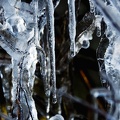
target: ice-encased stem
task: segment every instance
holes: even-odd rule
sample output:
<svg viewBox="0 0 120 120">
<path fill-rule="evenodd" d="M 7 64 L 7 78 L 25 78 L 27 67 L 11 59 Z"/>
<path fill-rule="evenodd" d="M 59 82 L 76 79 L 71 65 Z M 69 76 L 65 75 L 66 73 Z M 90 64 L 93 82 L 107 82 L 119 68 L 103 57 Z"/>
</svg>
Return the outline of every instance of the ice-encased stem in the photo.
<svg viewBox="0 0 120 120">
<path fill-rule="evenodd" d="M 51 76 L 52 88 L 53 102 L 54 103 L 58 102 L 57 101 L 56 96 L 56 74 L 55 59 L 55 42 L 54 27 L 54 8 L 52 0 L 46 0 L 47 14 L 47 19 L 48 33 L 48 39 L 50 50 L 50 55 L 51 69 Z"/>
<path fill-rule="evenodd" d="M 71 43 L 70 48 L 70 53 L 71 57 L 74 57 L 75 55 L 75 43 L 76 29 L 76 22 L 75 9 L 75 0 L 68 0 L 69 16 L 69 35 Z"/>
</svg>

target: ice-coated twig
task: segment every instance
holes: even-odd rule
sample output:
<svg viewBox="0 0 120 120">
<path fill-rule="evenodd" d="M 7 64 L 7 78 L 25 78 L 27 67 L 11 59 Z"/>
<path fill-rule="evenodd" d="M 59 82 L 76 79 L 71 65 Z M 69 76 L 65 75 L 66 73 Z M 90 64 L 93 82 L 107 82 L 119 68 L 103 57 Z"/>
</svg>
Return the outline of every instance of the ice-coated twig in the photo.
<svg viewBox="0 0 120 120">
<path fill-rule="evenodd" d="M 70 43 L 71 41 L 70 46 L 70 56 L 73 57 L 75 56 L 75 44 L 76 30 L 76 19 L 75 6 L 75 0 L 68 0 L 69 16 L 69 31 Z"/>
<path fill-rule="evenodd" d="M 77 38 L 76 44 L 76 48 L 75 55 L 79 52 L 81 48 L 83 48 L 87 49 L 90 45 L 89 39 L 90 40 L 94 39 L 93 38 L 92 36 L 94 32 L 96 26 L 95 25 L 95 20 L 93 20 L 92 24 L 84 31 L 81 33 L 80 34 Z"/>
<path fill-rule="evenodd" d="M 56 96 L 56 73 L 55 58 L 55 42 L 54 27 L 54 8 L 52 0 L 46 0 L 46 5 L 47 9 L 46 13 L 47 11 L 47 19 L 48 33 L 48 38 L 49 44 L 50 48 L 49 46 L 50 50 L 50 55 L 51 69 L 51 76 L 52 88 L 53 102 L 54 103 L 58 102 L 57 101 Z"/>
<path fill-rule="evenodd" d="M 112 100 L 111 96 L 112 96 L 111 92 L 104 88 L 98 88 L 96 89 L 92 89 L 90 92 L 93 98 L 93 103 L 95 108 L 98 109 L 98 105 L 97 100 L 98 97 L 104 97 L 107 101 L 108 102 L 111 100 L 112 102 L 111 98 Z M 98 118 L 98 113 L 95 113 L 94 116 L 94 120 L 97 120 Z"/>
<path fill-rule="evenodd" d="M 34 30 L 35 42 L 38 55 L 38 59 L 41 64 L 41 74 L 43 78 L 42 77 L 44 84 L 45 91 L 46 93 L 47 86 L 46 71 L 47 67 L 46 69 L 46 56 L 45 52 L 42 47 L 41 47 L 39 43 L 38 28 L 38 0 L 34 0 L 34 6 L 35 4 L 34 9 L 35 7 L 34 12 L 34 21 L 35 25 Z"/>
<path fill-rule="evenodd" d="M 65 93 L 64 96 L 65 97 L 72 100 L 73 101 L 83 105 L 88 108 L 89 108 L 95 112 L 96 112 L 105 117 L 106 119 L 111 120 L 116 120 L 114 117 L 109 114 L 108 114 L 105 112 L 99 109 L 94 107 L 94 106 L 83 100 L 77 97 L 71 95 L 67 93 Z"/>
</svg>

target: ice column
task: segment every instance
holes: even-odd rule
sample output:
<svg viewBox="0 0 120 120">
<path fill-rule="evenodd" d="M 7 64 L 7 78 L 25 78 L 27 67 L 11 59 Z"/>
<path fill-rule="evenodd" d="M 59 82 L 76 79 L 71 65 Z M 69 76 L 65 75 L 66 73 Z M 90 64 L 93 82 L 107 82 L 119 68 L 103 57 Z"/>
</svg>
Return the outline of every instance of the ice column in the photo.
<svg viewBox="0 0 120 120">
<path fill-rule="evenodd" d="M 48 39 L 50 51 L 50 56 L 51 70 L 51 76 L 52 88 L 53 102 L 54 103 L 58 102 L 57 101 L 56 96 L 56 73 L 55 58 L 55 42 L 54 27 L 54 8 L 52 0 L 46 0 L 46 5 L 47 9 L 46 13 L 47 11 L 47 19 L 48 33 Z"/>
<path fill-rule="evenodd" d="M 75 56 L 75 44 L 76 30 L 76 21 L 75 8 L 75 0 L 68 0 L 68 4 L 69 14 L 69 35 L 71 43 L 70 48 L 70 56 L 73 57 Z"/>
</svg>

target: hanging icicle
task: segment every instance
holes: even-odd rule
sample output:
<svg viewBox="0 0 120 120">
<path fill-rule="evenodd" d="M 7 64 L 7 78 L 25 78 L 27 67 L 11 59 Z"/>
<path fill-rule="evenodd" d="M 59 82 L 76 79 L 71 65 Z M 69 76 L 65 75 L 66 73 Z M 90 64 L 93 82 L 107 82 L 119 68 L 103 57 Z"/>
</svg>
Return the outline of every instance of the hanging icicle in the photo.
<svg viewBox="0 0 120 120">
<path fill-rule="evenodd" d="M 47 11 L 47 19 L 48 33 L 48 39 L 50 51 L 50 56 L 51 70 L 51 76 L 52 90 L 53 99 L 53 103 L 56 103 L 57 102 L 56 95 L 56 73 L 55 58 L 55 42 L 54 27 L 54 8 L 52 0 L 46 0 L 46 5 L 47 9 L 46 13 Z"/>
<path fill-rule="evenodd" d="M 69 31 L 70 43 L 71 41 L 70 46 L 70 56 L 73 57 L 75 56 L 75 44 L 76 30 L 76 18 L 75 14 L 76 16 L 75 9 L 75 0 L 68 0 L 68 4 L 69 14 Z"/>
</svg>

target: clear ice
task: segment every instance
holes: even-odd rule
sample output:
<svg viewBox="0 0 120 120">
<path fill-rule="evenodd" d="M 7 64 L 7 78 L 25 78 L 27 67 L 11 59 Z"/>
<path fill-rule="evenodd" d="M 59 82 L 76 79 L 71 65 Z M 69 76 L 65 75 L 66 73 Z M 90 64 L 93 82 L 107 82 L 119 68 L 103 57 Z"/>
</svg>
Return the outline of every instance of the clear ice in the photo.
<svg viewBox="0 0 120 120">
<path fill-rule="evenodd" d="M 55 56 L 55 41 L 54 26 L 54 8 L 52 0 L 46 0 L 47 14 L 46 12 L 47 16 L 47 20 L 48 34 L 48 39 L 50 51 L 50 56 L 51 70 L 51 76 L 52 88 L 53 102 L 54 103 L 58 102 L 57 101 L 56 94 L 56 71 Z"/>
<path fill-rule="evenodd" d="M 19 119 L 27 120 L 25 119 L 34 120 L 38 120 L 36 107 L 35 102 L 32 96 L 35 78 L 36 65 L 39 61 L 40 65 L 40 70 L 43 81 L 46 98 L 46 109 L 47 119 L 52 120 L 65 120 L 60 114 L 62 113 L 61 104 L 63 94 L 67 91 L 63 86 L 60 90 L 56 88 L 56 70 L 55 47 L 55 42 L 54 11 L 61 0 L 33 0 L 30 4 L 23 2 L 20 0 L 0 0 L 0 46 L 10 55 L 11 59 L 11 64 L 6 66 L 2 69 L 0 69 L 0 74 L 3 81 L 3 88 L 4 96 L 7 100 L 11 99 L 14 117 L 15 120 Z M 104 97 L 108 101 L 113 101 L 109 104 L 116 106 L 113 115 L 116 120 L 120 119 L 119 115 L 120 113 L 120 104 L 114 101 L 120 99 L 120 51 L 120 24 L 119 20 L 120 16 L 120 0 L 89 0 L 90 8 L 90 13 L 94 16 L 91 24 L 83 31 L 76 37 L 76 25 L 75 0 L 68 0 L 68 13 L 69 21 L 68 25 L 70 44 L 70 56 L 73 57 L 83 48 L 86 49 L 90 46 L 90 42 L 93 38 L 93 35 L 96 29 L 96 35 L 101 38 L 98 55 L 101 56 L 97 58 L 98 62 L 103 62 L 99 64 L 99 67 L 101 74 L 105 73 L 106 77 L 102 76 L 105 79 L 104 82 L 108 81 L 107 82 L 111 85 L 106 89 L 95 89 L 91 91 L 91 93 L 95 99 L 100 96 Z M 50 118 L 49 114 L 51 106 L 51 94 L 52 96 L 52 103 L 56 103 L 58 98 L 58 114 Z M 102 37 L 102 24 L 103 20 L 106 25 L 106 28 L 104 34 L 108 41 L 108 45 L 106 46 Z M 10 74 L 11 69 L 12 71 L 12 89 L 10 94 L 8 83 L 8 79 L 11 79 L 6 75 Z M 43 34 L 47 27 L 46 41 L 40 41 Z M 102 47 L 106 47 L 104 52 L 105 53 L 100 53 Z M 94 119 L 98 118 L 97 113 Z M 113 93 L 115 97 L 111 97 Z M 71 98 L 75 100 L 75 98 L 71 96 Z M 18 115 L 18 111 L 20 112 L 20 116 Z M 105 96 L 109 95 L 109 97 Z"/>
<path fill-rule="evenodd" d="M 68 0 L 68 4 L 69 14 L 69 30 L 70 44 L 70 56 L 73 57 L 75 56 L 75 44 L 76 30 L 76 19 L 75 6 L 75 0 Z"/>
</svg>

